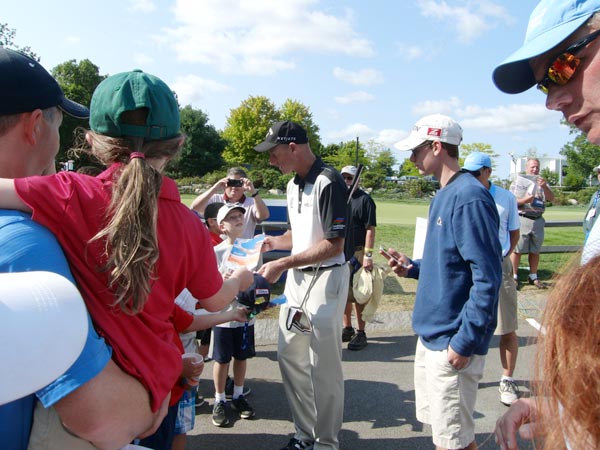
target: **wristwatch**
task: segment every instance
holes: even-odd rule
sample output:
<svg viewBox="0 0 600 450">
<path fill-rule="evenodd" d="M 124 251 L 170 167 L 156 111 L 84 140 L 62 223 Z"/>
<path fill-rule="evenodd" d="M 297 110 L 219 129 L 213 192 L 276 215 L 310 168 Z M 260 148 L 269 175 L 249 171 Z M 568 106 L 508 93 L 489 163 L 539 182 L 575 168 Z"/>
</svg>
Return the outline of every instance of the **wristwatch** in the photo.
<svg viewBox="0 0 600 450">
<path fill-rule="evenodd" d="M 257 197 L 255 196 L 259 195 L 260 191 L 258 190 L 256 190 L 254 194 L 251 195 L 252 198 Z"/>
</svg>

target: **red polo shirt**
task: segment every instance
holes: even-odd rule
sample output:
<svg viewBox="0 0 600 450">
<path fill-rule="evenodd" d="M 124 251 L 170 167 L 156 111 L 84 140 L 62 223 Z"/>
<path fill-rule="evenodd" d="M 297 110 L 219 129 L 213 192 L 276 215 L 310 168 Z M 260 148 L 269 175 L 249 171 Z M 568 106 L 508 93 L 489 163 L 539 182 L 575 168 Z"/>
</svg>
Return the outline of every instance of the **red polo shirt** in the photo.
<svg viewBox="0 0 600 450">
<path fill-rule="evenodd" d="M 105 214 L 110 201 L 113 177 L 118 176 L 119 164 L 114 164 L 99 176 L 92 177 L 64 171 L 52 176 L 34 177 L 14 180 L 18 195 L 33 211 L 33 220 L 49 228 L 59 240 L 97 330 L 113 348 L 113 359 L 126 372 L 139 379 L 151 393 L 154 412 L 177 381 L 182 370 L 181 351 L 176 344 L 178 337 L 171 321 L 174 299 L 186 286 L 197 299 L 207 298 L 217 293 L 222 285 L 222 278 L 218 270 L 210 237 L 204 224 L 182 203 L 175 182 L 164 176 L 158 202 L 158 242 L 160 255 L 156 265 L 152 290 L 143 311 L 135 315 L 124 314 L 119 307 L 111 306 L 115 299 L 114 292 L 109 289 L 107 273 L 100 270 L 107 260 L 104 250 L 104 242 L 97 241 L 87 244 L 106 223 Z"/>
</svg>

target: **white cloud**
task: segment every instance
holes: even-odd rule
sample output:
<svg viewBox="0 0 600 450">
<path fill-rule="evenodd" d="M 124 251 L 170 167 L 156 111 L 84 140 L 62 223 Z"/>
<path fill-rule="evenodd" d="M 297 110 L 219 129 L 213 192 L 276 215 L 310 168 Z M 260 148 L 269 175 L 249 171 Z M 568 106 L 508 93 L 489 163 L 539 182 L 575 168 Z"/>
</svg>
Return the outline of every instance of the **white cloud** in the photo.
<svg viewBox="0 0 600 450">
<path fill-rule="evenodd" d="M 409 133 L 408 131 L 399 130 L 395 129 L 384 129 L 379 132 L 377 136 L 374 140 L 383 144 L 388 147 L 393 147 L 394 144 L 403 139 L 407 137 Z"/>
<path fill-rule="evenodd" d="M 452 97 L 447 100 L 429 100 L 418 103 L 412 107 L 412 113 L 420 118 L 422 116 L 439 113 L 451 116 L 455 116 L 457 109 L 461 107 L 462 103 L 458 97 Z"/>
<path fill-rule="evenodd" d="M 431 59 L 434 53 L 430 50 L 426 50 L 422 47 L 417 45 L 410 45 L 398 42 L 396 44 L 398 51 L 398 55 L 403 59 L 407 61 L 411 61 L 419 59 Z"/>
<path fill-rule="evenodd" d="M 338 96 L 334 98 L 337 103 L 342 104 L 347 104 L 361 102 L 368 102 L 373 100 L 374 96 L 366 92 L 362 91 L 356 91 L 347 94 L 343 96 Z"/>
<path fill-rule="evenodd" d="M 217 82 L 213 80 L 205 79 L 193 74 L 177 77 L 172 84 L 172 88 L 177 94 L 180 105 L 197 105 L 209 94 L 215 92 L 223 92 L 232 91 L 231 87 Z"/>
<path fill-rule="evenodd" d="M 542 103 L 528 104 L 517 104 L 501 105 L 490 107 L 484 107 L 477 105 L 466 105 L 457 97 L 452 97 L 448 99 L 424 101 L 413 106 L 412 111 L 416 121 L 423 116 L 438 113 L 447 115 L 458 121 L 465 131 L 467 137 L 469 129 L 489 133 L 510 134 L 512 140 L 518 133 L 542 132 L 556 126 L 557 118 L 557 112 L 547 110 Z"/>
<path fill-rule="evenodd" d="M 129 9 L 133 11 L 137 11 L 145 13 L 149 13 L 155 11 L 157 8 L 155 4 L 152 0 L 130 0 L 130 4 Z"/>
<path fill-rule="evenodd" d="M 518 104 L 502 105 L 491 108 L 484 108 L 472 105 L 458 111 L 459 121 L 465 130 L 472 129 L 501 133 L 511 134 L 527 132 L 540 132 L 556 126 L 557 118 L 556 113 L 546 109 L 543 104 Z"/>
<path fill-rule="evenodd" d="M 81 40 L 79 36 L 70 35 L 65 38 L 66 43 L 70 45 L 75 45 L 79 44 Z"/>
<path fill-rule="evenodd" d="M 177 0 L 174 10 L 178 25 L 173 28 L 164 29 L 157 38 L 174 49 L 179 60 L 208 64 L 226 73 L 240 73 L 264 75 L 292 69 L 296 66 L 295 56 L 300 53 L 341 54 L 359 57 L 368 57 L 374 54 L 372 43 L 354 30 L 352 14 L 347 12 L 345 16 L 338 17 L 317 9 L 315 0 L 288 0 L 284 2 L 276 0 L 204 0 L 200 2 L 195 0 Z"/>
<path fill-rule="evenodd" d="M 356 139 L 357 135 L 361 140 L 365 141 L 373 138 L 377 133 L 365 124 L 357 123 L 348 126 L 342 130 L 332 131 L 326 134 L 326 138 L 328 138 L 330 142 L 335 142 L 346 141 Z"/>
<path fill-rule="evenodd" d="M 492 1 L 486 0 L 481 0 L 476 2 L 464 1 L 452 3 L 460 3 L 460 6 L 449 5 L 446 0 L 419 0 L 418 3 L 421 13 L 424 17 L 436 19 L 441 22 L 454 26 L 459 40 L 463 42 L 472 42 L 485 32 L 493 28 L 496 22 L 501 21 L 509 24 L 515 21 L 510 17 L 503 6 Z"/>
<path fill-rule="evenodd" d="M 338 79 L 354 85 L 363 85 L 368 86 L 381 83 L 384 81 L 383 76 L 380 72 L 374 69 L 364 69 L 356 71 L 351 71 L 343 69 L 339 67 L 335 67 L 333 72 L 334 77 Z"/>
<path fill-rule="evenodd" d="M 135 53 L 132 58 L 137 67 L 145 67 L 154 63 L 154 59 L 146 54 L 142 53 Z"/>
</svg>

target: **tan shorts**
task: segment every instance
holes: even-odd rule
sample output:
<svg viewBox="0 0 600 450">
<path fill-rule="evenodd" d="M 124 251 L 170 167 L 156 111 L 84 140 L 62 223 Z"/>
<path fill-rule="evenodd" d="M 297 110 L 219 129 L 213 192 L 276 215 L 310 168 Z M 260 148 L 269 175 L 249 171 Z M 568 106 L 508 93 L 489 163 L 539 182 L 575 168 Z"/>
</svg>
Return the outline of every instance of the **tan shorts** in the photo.
<svg viewBox="0 0 600 450">
<path fill-rule="evenodd" d="M 473 416 L 479 382 L 482 377 L 485 363 L 485 355 L 473 355 L 468 366 L 458 371 L 447 361 L 447 350 L 439 351 L 433 351 L 426 348 L 419 339 L 416 349 L 414 377 L 416 404 L 416 416 L 419 421 L 431 425 L 433 442 L 436 446 L 453 449 L 466 447 L 475 440 L 475 428 Z"/>
<path fill-rule="evenodd" d="M 514 251 L 515 253 L 522 254 L 532 253 L 539 254 L 541 250 L 544 241 L 545 221 L 544 217 L 540 217 L 535 220 L 520 216 L 520 221 L 521 225 L 520 230 L 520 238 Z"/>
<path fill-rule="evenodd" d="M 516 331 L 518 327 L 518 305 L 516 285 L 513 275 L 513 267 L 509 255 L 503 259 L 502 267 L 503 271 L 503 277 L 501 286 L 499 291 L 498 312 L 497 326 L 494 335 L 504 335 Z"/>
<path fill-rule="evenodd" d="M 37 402 L 34 413 L 34 420 L 28 450 L 97 450 L 97 448 L 87 441 L 81 439 L 72 434 L 64 428 L 54 407 L 44 408 L 40 402 Z"/>
</svg>

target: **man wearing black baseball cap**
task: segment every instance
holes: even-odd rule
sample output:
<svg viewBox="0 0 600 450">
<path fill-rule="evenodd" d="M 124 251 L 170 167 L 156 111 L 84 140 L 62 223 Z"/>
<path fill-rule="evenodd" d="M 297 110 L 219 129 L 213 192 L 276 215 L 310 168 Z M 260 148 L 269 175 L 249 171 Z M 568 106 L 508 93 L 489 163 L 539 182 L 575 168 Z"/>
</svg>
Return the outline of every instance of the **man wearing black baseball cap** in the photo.
<svg viewBox="0 0 600 450">
<path fill-rule="evenodd" d="M 338 434 L 343 421 L 344 389 L 341 359 L 342 315 L 345 307 L 349 282 L 349 272 L 344 253 L 348 190 L 340 174 L 312 153 L 305 128 L 294 122 L 284 121 L 271 125 L 264 141 L 254 148 L 259 152 L 269 152 L 269 164 L 278 167 L 283 174 L 295 172 L 295 177 L 287 184 L 288 212 L 291 229 L 281 236 L 266 236 L 262 250 L 291 249 L 291 255 L 264 264 L 258 271 L 270 282 L 275 282 L 287 270 L 285 292 L 288 301 L 280 308 L 278 359 L 288 402 L 292 411 L 296 431 L 294 436 L 282 450 L 339 449 Z"/>
<path fill-rule="evenodd" d="M 148 392 L 138 381 L 122 372 L 110 359 L 111 350 L 97 334 L 88 315 L 88 335 L 84 348 L 75 363 L 58 379 L 31 395 L 0 406 L 0 438 L 3 448 L 19 449 L 34 448 L 92 448 L 91 444 L 72 435 L 60 436 L 49 434 L 48 412 L 56 410 L 61 421 L 69 426 L 69 431 L 101 446 L 118 447 L 117 442 L 127 442 L 147 431 L 152 431 L 159 425 L 166 410 L 156 415 L 151 414 Z M 55 172 L 54 160 L 59 148 L 59 129 L 64 113 L 83 120 L 90 114 L 87 108 L 66 98 L 56 80 L 36 61 L 21 53 L 0 47 L 0 178 L 19 178 Z M 29 215 L 14 211 L 0 210 L 0 272 L 19 272 L 40 271 L 55 272 L 73 281 L 64 255 L 54 237 L 47 229 L 32 221 Z M 36 397 L 39 401 L 34 429 L 29 440 Z M 50 346 L 60 348 L 71 344 L 61 340 Z M 62 330 L 56 330 L 57 342 L 63 335 Z M 37 330 L 28 330 L 33 336 Z"/>
<path fill-rule="evenodd" d="M 306 131 L 297 123 L 290 121 L 281 121 L 275 123 L 270 127 L 265 139 L 265 141 L 256 146 L 255 149 L 258 152 L 264 152 L 272 149 L 279 145 L 292 143 L 299 144 L 304 144 L 308 143 L 308 139 Z"/>
</svg>

